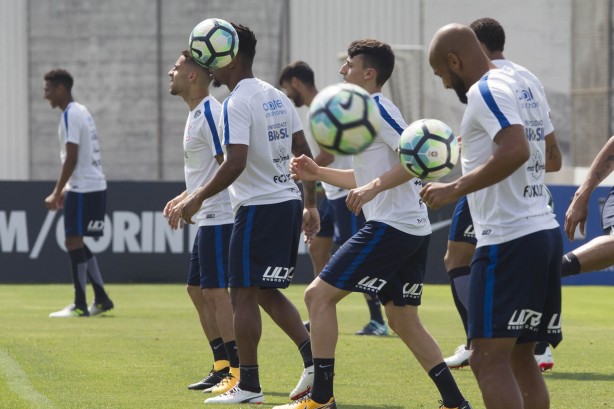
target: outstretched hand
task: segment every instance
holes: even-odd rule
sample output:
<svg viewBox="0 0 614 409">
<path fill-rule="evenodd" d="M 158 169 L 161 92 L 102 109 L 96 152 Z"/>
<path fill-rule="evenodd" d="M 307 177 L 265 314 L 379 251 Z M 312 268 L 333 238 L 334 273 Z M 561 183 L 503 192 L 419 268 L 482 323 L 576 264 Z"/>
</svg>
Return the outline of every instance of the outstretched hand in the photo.
<svg viewBox="0 0 614 409">
<path fill-rule="evenodd" d="M 319 179 L 319 167 L 312 159 L 305 155 L 301 155 L 300 157 L 295 157 L 291 159 L 290 166 L 290 170 L 292 179 L 296 180 L 311 181 L 315 181 Z"/>
</svg>

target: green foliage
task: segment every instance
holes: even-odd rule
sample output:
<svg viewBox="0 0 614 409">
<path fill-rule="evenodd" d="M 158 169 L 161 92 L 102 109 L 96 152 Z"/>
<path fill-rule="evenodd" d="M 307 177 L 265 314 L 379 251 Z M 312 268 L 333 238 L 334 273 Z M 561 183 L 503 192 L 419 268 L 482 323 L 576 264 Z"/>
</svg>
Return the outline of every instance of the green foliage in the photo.
<svg viewBox="0 0 614 409">
<path fill-rule="evenodd" d="M 186 390 L 187 385 L 201 378 L 209 371 L 212 361 L 211 353 L 184 287 L 180 285 L 113 285 L 107 286 L 117 307 L 106 316 L 74 319 L 49 319 L 48 314 L 65 306 L 71 298 L 72 290 L 69 286 L 41 285 L 18 286 L 4 285 L 0 287 L 0 407 L 13 409 L 168 408 L 202 408 L 206 394 Z M 338 305 L 340 333 L 337 348 L 335 394 L 340 406 L 346 408 L 436 408 L 439 395 L 428 377 L 396 336 L 371 338 L 352 335 L 369 319 L 362 295 L 353 294 Z M 614 320 L 611 315 L 614 305 L 611 287 L 564 287 L 563 342 L 554 352 L 555 370 L 545 374 L 552 398 L 552 407 L 562 409 L 614 407 Z M 259 350 L 261 380 L 267 404 L 282 404 L 300 376 L 302 363 L 297 348 L 264 314 L 264 328 Z M 439 343 L 445 355 L 451 354 L 456 346 L 463 342 L 463 331 L 447 286 L 425 286 L 421 319 Z M 470 368 L 452 371 L 463 392 L 476 409 L 484 407 Z M 293 286 L 286 292 L 306 318 L 302 295 L 304 286 Z"/>
</svg>

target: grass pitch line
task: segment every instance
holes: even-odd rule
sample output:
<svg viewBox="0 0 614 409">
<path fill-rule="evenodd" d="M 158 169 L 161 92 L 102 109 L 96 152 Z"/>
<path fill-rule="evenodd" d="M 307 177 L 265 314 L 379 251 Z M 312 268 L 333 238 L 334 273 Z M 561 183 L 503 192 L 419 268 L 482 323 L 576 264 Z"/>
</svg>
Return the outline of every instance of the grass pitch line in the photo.
<svg viewBox="0 0 614 409">
<path fill-rule="evenodd" d="M 32 386 L 28 378 L 27 374 L 23 371 L 18 362 L 11 358 L 6 351 L 0 348 L 0 369 L 6 378 L 8 387 L 23 399 L 31 403 L 32 407 L 39 409 L 56 409 L 56 406 L 44 395 L 35 390 Z"/>
</svg>

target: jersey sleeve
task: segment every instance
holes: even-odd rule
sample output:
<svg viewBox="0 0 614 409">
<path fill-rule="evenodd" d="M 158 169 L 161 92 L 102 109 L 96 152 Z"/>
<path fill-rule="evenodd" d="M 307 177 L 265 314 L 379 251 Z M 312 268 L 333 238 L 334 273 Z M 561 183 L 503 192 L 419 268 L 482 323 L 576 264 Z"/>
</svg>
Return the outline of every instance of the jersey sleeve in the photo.
<svg viewBox="0 0 614 409">
<path fill-rule="evenodd" d="M 378 137 L 394 151 L 398 150 L 399 139 L 407 125 L 398 109 L 393 109 L 397 107 L 390 106 L 386 107 L 378 98 L 374 98 L 378 106 L 382 122 Z"/>
<path fill-rule="evenodd" d="M 221 107 L 219 103 L 211 103 L 210 101 L 206 101 L 204 105 L 205 119 L 203 122 L 203 134 L 210 138 L 209 144 L 213 156 L 223 155 L 222 143 L 220 137 L 218 130 L 218 125 L 221 115 Z"/>
<path fill-rule="evenodd" d="M 66 134 L 66 143 L 73 143 L 79 145 L 81 137 L 81 130 L 83 126 L 84 122 L 83 117 L 77 109 L 67 109 L 63 114 L 62 123 L 65 128 Z"/>
<path fill-rule="evenodd" d="M 517 104 L 515 95 L 509 86 L 502 81 L 490 79 L 481 79 L 478 85 L 480 95 L 482 99 L 479 107 L 480 113 L 476 115 L 476 119 L 479 124 L 488 134 L 493 141 L 499 131 L 512 125 L 524 124 L 517 111 Z"/>
<path fill-rule="evenodd" d="M 221 127 L 223 134 L 223 142 L 225 145 L 232 144 L 238 144 L 249 145 L 251 120 L 250 121 L 251 110 L 249 104 L 244 100 L 230 96 L 224 102 L 223 107 Z"/>
</svg>

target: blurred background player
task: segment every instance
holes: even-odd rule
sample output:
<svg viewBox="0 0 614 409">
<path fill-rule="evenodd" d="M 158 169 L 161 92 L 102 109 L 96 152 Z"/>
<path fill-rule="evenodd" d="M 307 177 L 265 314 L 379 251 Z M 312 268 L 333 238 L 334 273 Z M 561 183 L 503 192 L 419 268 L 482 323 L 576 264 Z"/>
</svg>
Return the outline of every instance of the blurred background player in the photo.
<svg viewBox="0 0 614 409">
<path fill-rule="evenodd" d="M 198 313 L 201 325 L 210 345 L 214 360 L 213 367 L 209 375 L 199 382 L 189 385 L 187 389 L 200 390 L 207 392 L 225 392 L 235 385 L 239 376 L 239 361 L 233 329 L 231 304 L 227 288 L 228 282 L 228 255 L 230 239 L 234 219 L 227 190 L 223 191 L 205 200 L 196 216 L 198 230 L 190 257 L 190 263 L 187 284 L 187 291 Z M 168 74 L 170 78 L 170 94 L 182 97 L 190 109 L 183 134 L 184 166 L 186 190 L 166 204 L 163 213 L 167 218 L 171 209 L 211 178 L 223 160 L 223 152 L 217 128 L 222 112 L 221 104 L 210 94 L 208 88 L 211 81 L 209 70 L 196 63 L 188 50 L 184 50 Z"/>
<path fill-rule="evenodd" d="M 614 188 L 612 188 L 607 197 L 602 210 L 601 220 L 604 235 L 596 238 L 566 254 L 563 258 L 563 276 L 575 275 L 580 273 L 604 269 L 614 264 Z M 584 235 L 586 234 L 586 223 L 588 216 L 588 205 L 590 196 L 595 189 L 614 169 L 614 136 L 612 136 L 596 156 L 592 163 L 585 179 L 575 193 L 572 201 L 566 213 L 565 222 L 565 231 L 570 240 L 574 240 L 578 230 Z"/>
<path fill-rule="evenodd" d="M 57 69 L 45 74 L 44 98 L 48 100 L 52 108 L 60 108 L 62 112 L 59 128 L 62 168 L 53 191 L 45 200 L 46 208 L 52 211 L 64 208 L 65 245 L 68 252 L 74 287 L 74 303 L 59 311 L 51 313 L 49 317 L 83 317 L 100 314 L 113 308 L 113 303 L 106 293 L 101 273 L 96 258 L 84 242 L 84 236 L 99 237 L 103 235 L 106 205 L 106 180 L 102 168 L 99 141 L 93 118 L 85 106 L 74 101 L 72 95 L 73 77 L 67 70 Z M 86 301 L 86 288 L 88 275 L 94 290 L 94 301 L 88 308 Z"/>
<path fill-rule="evenodd" d="M 336 408 L 333 386 L 336 344 L 338 336 L 336 304 L 352 292 L 368 292 L 382 300 L 391 329 L 396 332 L 435 384 L 441 396 L 441 408 L 471 409 L 470 405 L 461 394 L 436 342 L 421 323 L 418 314 L 426 265 L 427 252 L 432 230 L 428 218 L 427 210 L 418 196 L 421 182 L 402 170 L 397 153 L 399 138 L 407 125 L 397 107 L 380 92 L 394 70 L 395 56 L 389 45 L 376 40 L 368 39 L 352 42 L 347 50 L 348 56 L 340 71 L 345 81 L 362 87 L 371 94 L 377 104 L 382 120 L 381 129 L 372 144 L 354 157 L 354 171 L 324 168 L 305 156 L 292 159 L 292 177 L 303 180 L 320 180 L 348 189 L 367 184 L 394 169 L 401 169 L 403 180 L 393 188 L 384 190 L 363 206 L 366 222 L 360 231 L 343 244 L 316 279 L 308 287 L 304 295 L 310 315 L 315 374 L 312 394 L 296 402 L 273 409 L 325 409 Z M 364 281 L 375 281 L 377 288 L 364 285 Z M 350 211 L 359 212 L 349 203 Z"/>
<path fill-rule="evenodd" d="M 206 400 L 205 403 L 263 403 L 264 397 L 260 384 L 257 352 L 262 329 L 259 305 L 270 315 L 273 320 L 296 344 L 302 357 L 304 369 L 297 385 L 290 395 L 293 400 L 309 392 L 313 379 L 313 364 L 309 334 L 303 324 L 297 309 L 279 289 L 289 286 L 295 266 L 302 228 L 308 242 L 320 230 L 314 183 L 303 183 L 304 205 L 298 187 L 289 174 L 289 163 L 291 155 L 311 154 L 304 137 L 298 114 L 285 94 L 269 84 L 254 77 L 252 69 L 257 40 L 249 27 L 233 24 L 239 38 L 238 54 L 229 65 L 211 70 L 215 85 L 225 84 L 232 93 L 223 103 L 223 119 L 220 126 L 223 133 L 226 158 L 212 178 L 202 187 L 172 209 L 169 216 L 170 225 L 178 225 L 180 218 L 191 224 L 191 216 L 199 210 L 202 201 L 228 188 L 235 217 L 229 252 L 229 285 L 233 310 L 234 328 L 240 359 L 240 379 L 238 384 L 228 392 Z"/>
<path fill-rule="evenodd" d="M 471 261 L 474 254 L 477 240 L 466 197 L 462 197 L 459 201 L 454 211 L 444 263 L 450 279 L 453 298 L 457 309 L 461 317 L 466 334 L 468 333 L 467 320 L 467 310 L 469 303 L 469 277 Z M 532 89 L 537 90 L 542 93 L 546 102 L 545 91 L 541 81 L 527 69 L 508 60 L 503 55 L 505 40 L 505 32 L 499 22 L 491 18 L 480 18 L 471 23 L 470 27 L 475 33 L 484 51 L 493 64 L 499 68 L 506 66 L 515 70 L 532 84 Z M 546 134 L 546 149 L 545 172 L 555 172 L 561 169 L 562 162 L 562 155 L 558 146 L 554 132 Z M 466 343 L 457 347 L 455 353 L 445 360 L 450 368 L 459 368 L 469 365 L 470 352 L 468 339 Z M 552 369 L 554 363 L 552 353 L 547 343 L 537 343 L 535 351 L 535 357 L 542 370 Z M 554 129 L 550 122 L 548 129 Z"/>
<path fill-rule="evenodd" d="M 453 89 L 462 103 L 467 104 L 461 126 L 463 145 L 461 154 L 462 176 L 451 183 L 432 182 L 425 185 L 420 194 L 425 204 L 436 209 L 467 195 L 477 239 L 476 251 L 471 265 L 469 318 L 468 323 L 472 352 L 470 364 L 481 391 L 486 408 L 500 409 L 545 408 L 550 406 L 549 391 L 534 357 L 535 342 L 548 342 L 555 347 L 562 341 L 561 320 L 561 280 L 562 234 L 543 188 L 546 154 L 545 136 L 553 131 L 549 121 L 548 106 L 542 93 L 532 89 L 535 85 L 513 69 L 506 67 L 499 69 L 488 59 L 471 27 L 450 23 L 439 29 L 431 41 L 429 49 L 429 62 L 436 76 L 441 78 L 444 88 Z"/>
<path fill-rule="evenodd" d="M 346 200 L 348 190 L 322 182 L 324 196 L 320 200 L 318 208 L 320 216 L 320 231 L 308 246 L 309 254 L 313 265 L 315 278 L 321 272 L 331 256 L 334 246 L 340 246 L 360 229 L 365 221 L 362 212 L 356 215 L 347 209 Z M 314 72 L 308 64 L 302 61 L 296 61 L 284 67 L 280 76 L 279 83 L 287 95 L 294 103 L 296 107 L 310 106 L 318 91 L 315 85 L 315 79 Z M 336 169 L 352 169 L 352 155 L 334 155 L 320 148 L 311 134 L 308 113 L 307 126 L 303 129 L 316 163 L 320 166 Z M 372 297 L 365 293 L 364 295 L 367 302 L 370 314 L 370 321 L 360 330 L 355 333 L 358 335 L 388 335 L 388 329 L 383 318 L 380 301 L 376 296 Z"/>
</svg>

